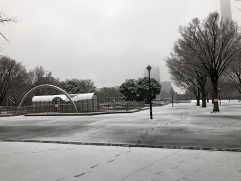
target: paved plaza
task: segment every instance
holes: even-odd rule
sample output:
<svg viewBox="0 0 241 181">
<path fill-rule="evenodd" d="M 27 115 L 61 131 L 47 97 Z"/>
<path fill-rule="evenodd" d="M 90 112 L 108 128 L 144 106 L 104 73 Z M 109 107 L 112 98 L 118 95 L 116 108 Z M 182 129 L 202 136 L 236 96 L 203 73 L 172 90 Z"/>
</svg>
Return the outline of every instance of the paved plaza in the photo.
<svg viewBox="0 0 241 181">
<path fill-rule="evenodd" d="M 0 117 L 0 181 L 25 181 L 40 180 L 67 181 L 72 180 L 95 181 L 120 181 L 124 180 L 131 181 L 151 181 L 170 180 L 177 181 L 186 180 L 190 181 L 199 180 L 239 181 L 241 177 L 241 131 L 241 103 L 237 101 L 223 101 L 220 107 L 220 113 L 211 113 L 213 104 L 209 103 L 207 108 L 196 107 L 194 103 L 186 103 L 162 106 L 153 108 L 153 120 L 149 120 L 149 110 L 134 113 L 87 116 L 32 116 Z M 230 150 L 228 151 L 214 151 L 216 150 Z"/>
<path fill-rule="evenodd" d="M 79 142 L 88 143 L 110 143 L 119 144 L 142 145 L 195 147 L 216 148 L 226 148 L 241 149 L 241 103 L 237 101 L 225 101 L 220 107 L 220 113 L 211 113 L 213 104 L 209 103 L 207 108 L 196 107 L 194 103 L 174 104 L 174 108 L 170 104 L 165 106 L 153 108 L 153 119 L 149 120 L 149 110 L 134 113 L 124 114 L 114 114 L 90 116 L 29 116 L 31 117 L 21 116 L 0 118 L 0 140 L 20 140 L 51 141 Z"/>
<path fill-rule="evenodd" d="M 96 146 L 84 145 L 52 144 L 46 143 L 18 143 L 0 142 L 0 180 L 3 181 L 184 181 L 240 181 L 241 175 L 241 153 L 237 152 L 197 150 L 174 149 L 139 148 L 133 147 Z"/>
</svg>

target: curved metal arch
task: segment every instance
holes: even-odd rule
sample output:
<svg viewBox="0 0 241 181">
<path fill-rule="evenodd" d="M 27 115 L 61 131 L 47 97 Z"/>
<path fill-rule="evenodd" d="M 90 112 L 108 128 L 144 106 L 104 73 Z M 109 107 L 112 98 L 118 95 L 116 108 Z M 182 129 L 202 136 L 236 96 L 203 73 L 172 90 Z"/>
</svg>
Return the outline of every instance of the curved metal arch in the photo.
<svg viewBox="0 0 241 181">
<path fill-rule="evenodd" d="M 77 114 L 78 112 L 77 108 L 75 104 L 70 97 L 67 92 L 60 88 L 56 86 L 48 84 L 42 84 L 44 85 L 40 85 L 33 88 L 25 94 L 20 103 L 17 110 L 16 114 L 18 114 L 19 108 L 20 108 L 22 104 L 25 100 L 29 94 L 30 94 L 36 90 L 43 88 L 52 88 L 61 92 L 64 93 L 69 100 L 75 108 Z"/>
</svg>

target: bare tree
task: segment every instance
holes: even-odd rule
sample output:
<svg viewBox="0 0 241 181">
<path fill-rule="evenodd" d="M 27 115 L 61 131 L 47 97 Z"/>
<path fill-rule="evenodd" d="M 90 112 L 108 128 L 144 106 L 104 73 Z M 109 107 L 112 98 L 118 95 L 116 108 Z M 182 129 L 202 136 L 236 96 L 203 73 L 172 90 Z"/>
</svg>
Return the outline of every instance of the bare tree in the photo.
<svg viewBox="0 0 241 181">
<path fill-rule="evenodd" d="M 115 99 L 120 98 L 119 87 L 104 87 L 100 89 L 101 90 L 96 92 L 96 93 L 98 97 L 99 100 L 104 99 L 110 98 L 114 98 Z"/>
<path fill-rule="evenodd" d="M 26 77 L 26 70 L 24 66 L 20 63 L 18 63 L 14 60 L 9 58 L 9 57 L 2 56 L 0 59 L 0 106 L 2 106 L 3 102 L 3 101 L 8 93 L 13 89 L 15 85 L 20 83 L 23 82 Z"/>
<path fill-rule="evenodd" d="M 12 22 L 16 23 L 17 22 L 16 18 L 12 17 L 10 17 L 10 18 L 6 16 L 1 12 L 0 13 L 0 22 L 3 26 L 4 25 L 7 23 L 11 23 Z M 3 33 L 0 32 L 0 34 L 4 39 L 8 41 L 6 37 L 5 37 Z"/>
<path fill-rule="evenodd" d="M 30 89 L 35 87 L 39 85 L 46 84 L 50 84 L 55 85 L 57 82 L 52 75 L 52 72 L 45 70 L 42 66 L 38 66 L 28 72 L 28 74 L 27 83 L 28 81 L 28 88 Z M 54 94 L 56 93 L 56 91 L 51 89 L 45 88 L 43 89 L 38 90 L 33 94 L 37 95 Z"/>
<path fill-rule="evenodd" d="M 223 78 L 226 79 L 227 82 L 232 82 L 236 87 L 241 94 L 241 51 L 238 52 L 240 53 L 238 53 L 236 58 L 235 61 L 232 62 L 224 72 L 224 74 Z"/>
<path fill-rule="evenodd" d="M 180 58 L 175 55 L 174 57 L 172 53 L 170 58 L 169 56 L 166 60 L 168 68 L 171 75 L 171 79 L 174 81 L 175 85 L 183 89 L 189 90 L 191 92 L 195 95 L 197 102 L 196 106 L 200 106 L 200 87 L 198 84 L 197 77 L 193 76 L 195 73 L 195 72 L 188 70 L 191 69 L 187 67 L 183 67 L 184 65 L 181 60 Z"/>
<path fill-rule="evenodd" d="M 80 84 L 83 88 L 85 91 L 85 92 L 92 93 L 90 92 L 95 92 L 96 88 L 93 81 L 90 79 L 84 79 L 86 80 L 82 80 L 81 79 Z"/>
<path fill-rule="evenodd" d="M 188 26 L 180 27 L 179 31 L 182 37 L 177 41 L 176 46 L 180 47 L 190 53 L 194 58 L 195 62 L 194 62 L 200 73 L 206 76 L 210 77 L 213 89 L 214 103 L 213 112 L 219 112 L 218 99 L 218 82 L 220 77 L 224 71 L 232 61 L 234 61 L 238 52 L 241 48 L 240 48 L 239 44 L 241 40 L 241 36 L 239 32 L 239 28 L 237 24 L 227 19 L 221 19 L 219 14 L 216 12 L 209 14 L 207 18 L 201 23 L 196 17 Z"/>
<path fill-rule="evenodd" d="M 9 91 L 6 97 L 7 99 L 7 105 L 9 105 L 18 106 L 21 100 L 24 95 L 28 90 L 28 86 L 26 81 L 27 75 L 26 73 L 24 76 L 24 78 L 19 77 L 16 79 L 18 79 L 11 89 Z M 6 99 L 5 100 L 6 102 Z"/>
<path fill-rule="evenodd" d="M 95 92 L 96 87 L 94 86 L 94 82 L 90 79 L 80 79 L 82 80 L 78 79 L 72 79 L 72 81 L 76 82 L 81 86 L 84 91 L 84 92 L 88 93 L 92 93 Z"/>
</svg>

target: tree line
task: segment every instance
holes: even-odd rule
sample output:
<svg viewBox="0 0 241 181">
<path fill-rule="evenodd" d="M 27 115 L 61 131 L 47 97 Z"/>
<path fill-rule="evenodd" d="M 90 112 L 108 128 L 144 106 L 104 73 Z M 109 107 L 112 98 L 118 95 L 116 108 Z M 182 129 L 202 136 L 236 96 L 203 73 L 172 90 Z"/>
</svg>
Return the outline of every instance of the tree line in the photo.
<svg viewBox="0 0 241 181">
<path fill-rule="evenodd" d="M 25 67 L 19 62 L 15 60 L 5 56 L 1 56 L 0 59 L 0 106 L 5 105 L 12 105 L 17 106 L 26 92 L 35 87 L 44 84 L 48 84 L 55 85 L 65 90 L 70 94 L 84 93 L 95 92 L 96 87 L 94 86 L 94 82 L 90 79 L 80 80 L 82 79 L 75 79 L 60 81 L 52 75 L 52 72 L 46 70 L 41 66 L 37 66 L 32 70 L 27 71 Z M 31 102 L 30 98 L 35 95 L 47 95 L 60 94 L 56 91 L 48 88 L 44 88 L 34 92 L 32 96 L 26 101 L 29 103 Z"/>
<path fill-rule="evenodd" d="M 41 66 L 36 66 L 34 69 L 27 71 L 25 67 L 19 62 L 15 60 L 5 56 L 0 56 L 0 106 L 7 105 L 18 106 L 23 96 L 31 89 L 37 86 L 45 84 L 49 84 L 57 86 L 61 88 L 70 94 L 91 93 L 95 92 L 99 100 L 106 99 L 116 99 L 120 97 L 119 87 L 104 87 L 97 90 L 94 82 L 90 79 L 67 79 L 63 81 L 58 80 L 58 78 L 54 77 L 51 71 L 46 70 Z M 61 93 L 57 91 L 49 88 L 42 88 L 34 92 L 26 99 L 25 104 L 31 104 L 31 100 L 33 96 L 48 95 L 55 95 Z"/>
<path fill-rule="evenodd" d="M 22 63 L 10 58 L 6 56 L 0 56 L 0 106 L 9 105 L 18 106 L 22 98 L 28 91 L 37 86 L 45 84 L 49 84 L 57 86 L 65 90 L 67 93 L 72 94 L 85 93 L 96 92 L 97 96 L 100 100 L 103 99 L 114 99 L 119 98 L 123 99 L 127 101 L 144 101 L 149 102 L 149 79 L 145 77 L 137 81 L 133 79 L 129 80 L 125 82 L 119 87 L 103 87 L 97 91 L 93 81 L 90 79 L 81 80 L 83 79 L 74 79 L 62 81 L 59 80 L 53 76 L 51 71 L 46 70 L 41 66 L 37 66 L 33 69 L 28 71 Z M 25 102 L 27 104 L 31 104 L 31 99 L 33 96 L 48 95 L 52 95 L 59 94 L 59 92 L 55 90 L 48 88 L 44 88 L 34 91 Z M 161 90 L 161 86 L 159 82 L 152 78 L 150 83 L 151 92 L 151 96 L 154 100 Z"/>
<path fill-rule="evenodd" d="M 179 30 L 180 38 L 174 43 L 173 52 L 165 59 L 172 79 L 177 86 L 191 92 L 195 95 L 198 103 L 202 97 L 202 107 L 206 107 L 207 92 L 209 92 L 213 100 L 213 112 L 219 112 L 219 107 L 218 102 L 221 85 L 226 84 L 234 84 L 236 88 L 241 94 L 241 37 L 240 28 L 237 23 L 227 18 L 221 18 L 218 12 L 212 12 L 201 22 L 198 18 L 194 18 L 187 26 L 180 26 Z"/>
<path fill-rule="evenodd" d="M 85 93 L 96 92 L 97 96 L 101 99 L 112 98 L 119 98 L 120 96 L 118 87 L 103 87 L 97 91 L 93 81 L 90 79 L 81 80 L 83 79 L 75 79 L 60 81 L 53 77 L 52 72 L 45 70 L 42 66 L 38 66 L 31 70 L 27 71 L 25 67 L 20 63 L 8 57 L 0 55 L 0 106 L 5 105 L 12 105 L 17 106 L 24 95 L 28 91 L 36 86 L 44 84 L 48 84 L 55 85 L 65 90 L 70 94 Z M 43 88 L 40 90 L 35 91 L 25 102 L 29 105 L 31 102 L 31 97 L 35 95 L 47 95 L 60 94 L 55 90 Z M 0 13 L 0 24 L 4 25 L 7 23 L 16 23 L 19 21 L 14 17 L 8 17 L 1 12 Z M 2 33 L 0 31 L 0 36 L 1 36 L 7 41 L 8 41 L 7 37 Z"/>
</svg>

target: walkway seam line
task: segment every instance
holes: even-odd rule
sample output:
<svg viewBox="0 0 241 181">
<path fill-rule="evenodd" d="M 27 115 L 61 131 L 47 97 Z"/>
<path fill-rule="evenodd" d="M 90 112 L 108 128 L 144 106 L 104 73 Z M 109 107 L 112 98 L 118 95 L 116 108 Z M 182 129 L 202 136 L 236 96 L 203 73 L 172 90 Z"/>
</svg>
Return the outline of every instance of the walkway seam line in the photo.
<svg viewBox="0 0 241 181">
<path fill-rule="evenodd" d="M 140 144 L 122 143 L 113 143 L 89 142 L 84 142 L 58 141 L 54 141 L 36 140 L 21 140 L 3 139 L 5 140 L 0 140 L 0 142 L 20 142 L 39 143 L 47 143 L 62 144 L 66 144 L 81 145 L 85 145 L 104 146 L 114 146 L 129 147 L 133 147 L 148 148 L 152 148 L 171 149 L 177 149 L 196 150 L 202 150 L 219 151 L 226 151 L 237 152 L 241 152 L 241 148 L 226 148 L 210 147 L 206 147 L 188 146 L 180 146 L 162 145 L 150 145 Z"/>
<path fill-rule="evenodd" d="M 144 169 L 149 167 L 150 166 L 154 165 L 154 164 L 167 158 L 183 150 L 181 150 L 181 149 L 177 151 L 173 153 L 172 153 L 169 155 L 163 158 L 161 158 L 161 159 L 154 162 L 148 165 L 133 172 L 120 180 L 119 181 L 125 180 L 127 178 L 142 170 L 144 170 Z"/>
</svg>

